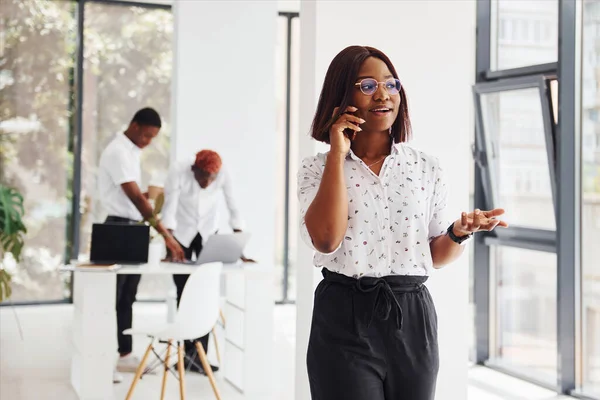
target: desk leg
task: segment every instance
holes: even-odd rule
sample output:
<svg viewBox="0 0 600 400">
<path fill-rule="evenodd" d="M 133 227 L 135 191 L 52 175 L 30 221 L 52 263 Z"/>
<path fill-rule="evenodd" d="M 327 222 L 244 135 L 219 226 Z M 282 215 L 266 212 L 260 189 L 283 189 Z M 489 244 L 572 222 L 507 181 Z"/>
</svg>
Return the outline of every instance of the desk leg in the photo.
<svg viewBox="0 0 600 400">
<path fill-rule="evenodd" d="M 74 308 L 71 375 L 71 383 L 80 400 L 105 400 L 114 398 L 113 387 L 113 373 L 117 356 L 115 300 L 116 294 L 116 274 L 112 272 L 99 272 L 77 271 L 74 274 L 74 289 L 73 296 Z"/>
</svg>

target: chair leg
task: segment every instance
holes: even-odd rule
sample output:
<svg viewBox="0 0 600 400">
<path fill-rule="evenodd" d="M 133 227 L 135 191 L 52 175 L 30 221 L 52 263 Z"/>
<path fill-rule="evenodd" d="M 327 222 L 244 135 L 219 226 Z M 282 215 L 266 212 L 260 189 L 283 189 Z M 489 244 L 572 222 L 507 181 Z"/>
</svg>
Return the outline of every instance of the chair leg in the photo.
<svg viewBox="0 0 600 400">
<path fill-rule="evenodd" d="M 136 371 L 135 376 L 133 380 L 125 400 L 130 400 L 133 394 L 135 388 L 140 378 L 143 373 L 147 360 L 153 347 L 154 339 L 152 339 L 151 342 L 147 348 L 143 357 Z"/>
<path fill-rule="evenodd" d="M 221 364 L 221 356 L 220 354 L 218 342 L 215 328 L 213 327 L 212 331 L 215 347 L 217 359 L 219 363 L 220 366 Z"/>
<path fill-rule="evenodd" d="M 208 361 L 206 354 L 202 345 L 196 340 L 195 345 L 203 367 L 205 372 L 208 377 L 214 392 L 215 396 L 217 400 L 222 400 L 218 389 L 216 385 L 216 381 L 211 367 Z"/>
<path fill-rule="evenodd" d="M 167 378 L 169 370 L 170 351 L 171 351 L 172 340 L 168 340 L 168 344 L 165 361 L 164 364 L 164 371 L 162 383 L 161 395 L 160 399 L 163 400 L 165 395 Z"/>
<path fill-rule="evenodd" d="M 183 341 L 178 344 L 178 350 L 177 348 L 178 356 L 178 366 L 179 378 L 180 394 L 180 398 L 181 400 L 185 400 L 185 371 L 183 357 L 184 348 L 182 347 L 184 346 Z"/>
<path fill-rule="evenodd" d="M 225 327 L 226 323 L 225 317 L 223 312 L 221 308 L 219 311 L 223 326 L 224 327 Z"/>
</svg>

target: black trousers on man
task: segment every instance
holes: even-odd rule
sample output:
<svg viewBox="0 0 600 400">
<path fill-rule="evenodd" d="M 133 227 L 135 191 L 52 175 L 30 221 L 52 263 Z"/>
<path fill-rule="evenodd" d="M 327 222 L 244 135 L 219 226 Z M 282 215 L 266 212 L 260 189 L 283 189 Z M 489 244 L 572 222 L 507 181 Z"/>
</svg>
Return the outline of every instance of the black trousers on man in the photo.
<svg viewBox="0 0 600 400">
<path fill-rule="evenodd" d="M 198 257 L 203 247 L 203 240 L 200 234 L 197 234 L 189 246 L 188 248 L 180 244 L 183 250 L 186 259 L 191 260 L 194 253 Z M 208 352 L 208 348 L 209 334 L 206 334 L 205 336 L 198 338 L 193 341 L 186 340 L 184 345 L 186 353 L 193 360 L 196 353 L 194 342 L 199 341 L 202 345 L 205 351 Z M 174 282 L 177 288 L 177 303 L 178 307 L 186 283 L 190 275 L 188 274 L 174 274 L 173 277 Z"/>
<path fill-rule="evenodd" d="M 116 299 L 117 328 L 118 344 L 118 352 L 122 355 L 126 355 L 132 352 L 132 335 L 123 335 L 123 331 L 132 327 L 133 314 L 132 309 L 133 303 L 135 302 L 139 283 L 141 279 L 141 275 L 137 274 L 117 274 Z M 114 216 L 108 216 L 105 223 L 112 223 L 135 224 L 140 222 L 126 218 Z"/>
<path fill-rule="evenodd" d="M 388 276 L 380 278 L 365 277 L 356 279 L 323 269 L 324 278 L 315 291 L 313 318 L 307 356 L 307 364 L 312 400 L 433 400 L 439 364 L 437 333 L 437 317 L 431 297 L 425 285 L 426 276 Z"/>
</svg>

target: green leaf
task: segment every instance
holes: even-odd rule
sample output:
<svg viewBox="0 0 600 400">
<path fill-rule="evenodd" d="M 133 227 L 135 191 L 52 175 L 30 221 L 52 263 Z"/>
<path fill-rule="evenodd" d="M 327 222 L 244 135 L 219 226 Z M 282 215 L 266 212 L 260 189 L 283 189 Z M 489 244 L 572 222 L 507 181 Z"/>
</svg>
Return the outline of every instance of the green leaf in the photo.
<svg viewBox="0 0 600 400">
<path fill-rule="evenodd" d="M 0 269 L 0 302 L 4 301 L 6 299 L 10 298 L 12 294 L 11 285 L 10 287 L 11 276 L 6 270 L 2 269 Z"/>
<path fill-rule="evenodd" d="M 23 223 L 22 218 L 24 214 L 23 196 L 12 188 L 0 184 L 0 244 L 4 251 L 12 253 L 17 262 L 20 260 L 20 255 L 24 245 L 24 235 L 27 231 Z"/>
<path fill-rule="evenodd" d="M 20 261 L 20 257 L 22 250 L 24 246 L 24 238 L 22 234 L 23 233 L 19 233 L 11 235 L 7 235 L 0 232 L 0 242 L 5 252 L 11 252 L 16 261 Z"/>
<path fill-rule="evenodd" d="M 22 216 L 25 214 L 22 195 L 12 188 L 0 184 L 0 232 L 9 235 L 15 234 L 25 229 L 22 220 Z"/>
</svg>

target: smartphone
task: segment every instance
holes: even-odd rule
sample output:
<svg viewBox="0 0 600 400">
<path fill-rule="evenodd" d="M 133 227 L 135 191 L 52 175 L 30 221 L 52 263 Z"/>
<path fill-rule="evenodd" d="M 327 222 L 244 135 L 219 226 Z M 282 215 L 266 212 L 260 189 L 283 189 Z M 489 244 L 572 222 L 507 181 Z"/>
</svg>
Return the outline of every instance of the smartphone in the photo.
<svg viewBox="0 0 600 400">
<path fill-rule="evenodd" d="M 354 136 L 357 132 L 349 128 L 346 128 L 344 131 L 345 136 L 352 140 L 354 139 Z M 354 112 L 345 112 L 342 114 L 350 114 L 348 115 L 356 116 L 356 113 Z M 358 126 L 359 124 L 355 122 L 351 121 L 348 121 Z"/>
</svg>

